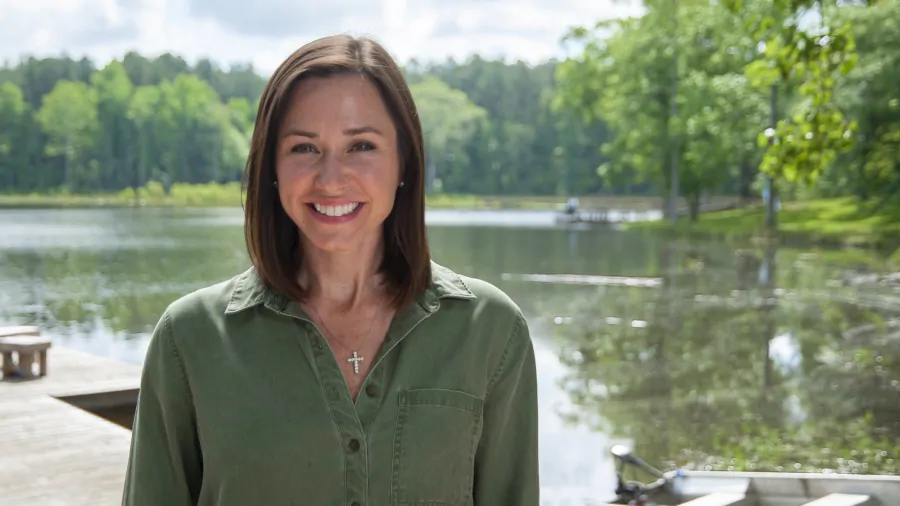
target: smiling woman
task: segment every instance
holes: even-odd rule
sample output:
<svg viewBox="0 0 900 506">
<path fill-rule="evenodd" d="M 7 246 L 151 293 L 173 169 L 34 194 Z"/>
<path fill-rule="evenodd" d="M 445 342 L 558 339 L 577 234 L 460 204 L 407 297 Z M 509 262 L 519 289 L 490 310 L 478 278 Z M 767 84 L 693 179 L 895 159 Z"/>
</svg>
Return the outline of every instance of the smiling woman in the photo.
<svg viewBox="0 0 900 506">
<path fill-rule="evenodd" d="M 288 101 L 289 107 L 279 130 L 275 164 L 281 203 L 292 222 L 297 224 L 301 232 L 302 249 L 310 255 L 319 255 L 342 251 L 360 250 L 377 253 L 382 239 L 382 228 L 394 205 L 395 195 L 400 185 L 400 167 L 396 133 L 392 119 L 376 87 L 367 79 L 358 75 L 350 74 L 324 78 L 311 78 L 297 84 Z"/>
<path fill-rule="evenodd" d="M 124 494 L 123 506 L 242 506 L 246 504 L 536 506 L 539 502 L 535 357 L 528 326 L 517 304 L 490 283 L 451 271 L 431 260 L 424 222 L 424 156 L 421 126 L 413 99 L 397 65 L 380 45 L 371 40 L 337 36 L 311 42 L 287 58 L 273 75 L 263 93 L 246 170 L 247 196 L 244 232 L 252 266 L 236 277 L 183 296 L 169 305 L 153 333 L 146 356 Z"/>
</svg>

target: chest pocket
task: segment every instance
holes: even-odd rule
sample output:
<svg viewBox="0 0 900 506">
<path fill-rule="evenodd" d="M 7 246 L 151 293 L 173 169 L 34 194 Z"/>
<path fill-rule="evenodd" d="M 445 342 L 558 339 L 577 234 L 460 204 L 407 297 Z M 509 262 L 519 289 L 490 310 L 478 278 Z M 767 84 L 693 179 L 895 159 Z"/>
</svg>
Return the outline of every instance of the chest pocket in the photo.
<svg viewBox="0 0 900 506">
<path fill-rule="evenodd" d="M 474 459 L 482 422 L 483 400 L 470 394 L 451 390 L 431 389 L 401 390 L 398 395 L 398 416 L 394 442 L 392 497 L 395 506 L 464 506 L 470 503 L 474 476 Z"/>
</svg>

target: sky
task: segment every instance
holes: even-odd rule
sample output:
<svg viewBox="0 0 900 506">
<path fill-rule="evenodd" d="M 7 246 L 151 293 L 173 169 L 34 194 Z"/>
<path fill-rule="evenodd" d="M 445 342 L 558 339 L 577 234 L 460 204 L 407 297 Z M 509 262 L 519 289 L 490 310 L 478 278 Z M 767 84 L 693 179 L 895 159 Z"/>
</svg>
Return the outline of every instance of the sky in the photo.
<svg viewBox="0 0 900 506">
<path fill-rule="evenodd" d="M 177 0 L 0 0 L 0 61 L 15 63 L 24 55 L 39 57 L 67 54 L 75 59 L 87 55 L 100 66 L 132 49 L 151 57 L 168 51 L 193 62 L 206 56 L 225 68 L 232 62 L 252 62 L 260 73 L 269 73 L 294 49 L 315 38 L 335 33 L 371 36 L 381 42 L 403 64 L 413 57 L 421 61 L 442 60 L 451 55 L 461 60 L 475 52 L 489 58 L 501 57 L 534 63 L 565 55 L 560 40 L 570 26 L 589 25 L 601 19 L 636 14 L 640 0 Z"/>
</svg>

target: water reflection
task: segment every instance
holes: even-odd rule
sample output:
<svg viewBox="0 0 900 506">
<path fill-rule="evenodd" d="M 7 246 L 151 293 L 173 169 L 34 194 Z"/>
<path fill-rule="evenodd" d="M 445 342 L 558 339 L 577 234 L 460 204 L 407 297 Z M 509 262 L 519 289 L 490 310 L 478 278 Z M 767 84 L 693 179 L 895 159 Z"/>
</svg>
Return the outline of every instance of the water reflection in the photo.
<svg viewBox="0 0 900 506">
<path fill-rule="evenodd" d="M 557 320 L 553 333 L 560 359 L 569 368 L 562 381 L 574 408 L 564 416 L 615 437 L 632 439 L 639 454 L 664 466 L 718 469 L 814 471 L 821 469 L 859 473 L 897 473 L 900 446 L 900 337 L 896 291 L 881 286 L 823 288 L 825 269 L 815 268 L 807 259 L 788 252 L 781 254 L 771 245 L 759 251 L 736 251 L 731 272 L 694 266 L 696 254 L 677 254 L 670 245 L 661 249 L 663 288 L 602 287 L 590 293 L 585 291 L 555 310 L 568 316 Z M 637 326 L 627 322 L 648 322 Z"/>
<path fill-rule="evenodd" d="M 529 213 L 507 213 L 496 220 L 519 220 L 509 226 L 464 226 L 470 214 L 443 213 L 452 226 L 430 224 L 429 238 L 436 261 L 497 284 L 514 298 L 528 316 L 536 343 L 540 379 L 542 483 L 546 504 L 583 504 L 607 498 L 615 485 L 606 449 L 615 442 L 630 442 L 647 461 L 662 466 L 796 470 L 793 464 L 852 472 L 897 472 L 900 434 L 900 276 L 889 274 L 876 257 L 848 252 L 808 251 L 723 243 L 712 239 L 674 240 L 652 233 L 557 228 L 529 222 Z M 59 344 L 138 363 L 143 359 L 147 336 L 167 304 L 183 294 L 239 273 L 247 266 L 239 210 L 0 210 L 0 323 L 38 323 Z"/>
</svg>

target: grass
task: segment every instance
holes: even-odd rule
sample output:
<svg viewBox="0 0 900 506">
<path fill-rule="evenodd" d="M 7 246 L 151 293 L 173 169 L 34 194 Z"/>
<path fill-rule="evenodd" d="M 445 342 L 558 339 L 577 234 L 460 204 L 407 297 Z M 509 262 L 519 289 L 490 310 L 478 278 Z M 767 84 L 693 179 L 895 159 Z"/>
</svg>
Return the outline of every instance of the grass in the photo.
<svg viewBox="0 0 900 506">
<path fill-rule="evenodd" d="M 814 242 L 856 246 L 899 246 L 895 242 L 900 241 L 900 202 L 889 203 L 880 209 L 876 209 L 877 202 L 860 202 L 853 198 L 838 198 L 785 202 L 777 214 L 779 237 L 803 239 Z M 760 204 L 737 209 L 707 213 L 700 216 L 697 222 L 691 223 L 683 217 L 675 227 L 675 232 L 686 233 L 695 232 L 747 236 L 765 236 L 764 224 L 765 210 Z M 644 229 L 673 229 L 665 220 L 632 224 L 629 228 Z"/>
<path fill-rule="evenodd" d="M 175 183 L 166 195 L 161 186 L 153 185 L 139 189 L 136 197 L 134 190 L 129 189 L 116 193 L 73 194 L 62 192 L 34 194 L 4 195 L 0 194 L 0 207 L 11 208 L 52 208 L 69 207 L 73 208 L 96 207 L 238 207 L 247 196 L 242 192 L 239 182 L 220 184 L 216 183 L 196 184 Z M 439 194 L 426 197 L 426 205 L 431 208 L 458 209 L 554 209 L 561 205 L 563 198 L 497 196 L 499 197 L 465 195 Z"/>
<path fill-rule="evenodd" d="M 120 192 L 100 192 L 88 194 L 75 194 L 62 191 L 35 194 L 0 194 L 0 207 L 32 208 L 51 207 L 129 207 L 133 206 L 154 207 L 236 207 L 241 205 L 241 190 L 239 182 L 194 184 L 175 183 L 167 194 L 159 183 L 152 182 L 139 189 L 137 199 L 133 190 L 127 189 Z M 560 210 L 566 198 L 562 196 L 516 196 L 512 195 L 492 196 L 448 194 L 427 195 L 426 204 L 429 208 L 454 209 L 505 209 Z M 581 205 L 586 209 L 595 208 L 621 208 L 642 211 L 659 207 L 660 199 L 656 197 L 644 197 L 580 196 Z"/>
<path fill-rule="evenodd" d="M 221 184 L 216 183 L 198 184 L 174 184 L 167 195 L 160 183 L 150 183 L 136 192 L 131 189 L 126 189 L 119 192 L 99 192 L 87 194 L 74 194 L 63 191 L 43 193 L 0 195 L 0 207 L 30 207 L 39 208 L 48 207 L 52 208 L 65 207 L 130 207 L 134 206 L 151 207 L 223 207 L 240 206 L 242 195 L 239 182 Z"/>
</svg>

